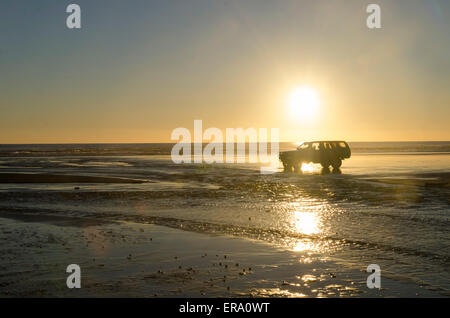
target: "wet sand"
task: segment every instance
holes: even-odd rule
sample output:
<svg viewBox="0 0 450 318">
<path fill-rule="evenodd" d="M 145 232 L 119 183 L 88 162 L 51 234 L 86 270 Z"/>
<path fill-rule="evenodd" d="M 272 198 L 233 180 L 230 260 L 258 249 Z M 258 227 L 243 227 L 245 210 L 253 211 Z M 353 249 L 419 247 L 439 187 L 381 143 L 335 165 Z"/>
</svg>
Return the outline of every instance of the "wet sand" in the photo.
<svg viewBox="0 0 450 318">
<path fill-rule="evenodd" d="M 274 247 L 263 242 L 220 235 L 209 235 L 183 231 L 155 225 L 124 222 L 110 223 L 80 222 L 78 218 L 40 217 L 18 220 L 24 217 L 11 214 L 0 217 L 1 260 L 0 265 L 0 297 L 334 297 L 433 296 L 440 296 L 432 291 L 422 289 L 409 282 L 383 276 L 381 290 L 367 288 L 365 268 L 349 268 L 341 265 L 339 259 L 333 259 L 307 252 L 298 252 Z M 66 267 L 70 264 L 78 264 L 81 268 L 82 289 L 67 289 L 66 284 Z"/>
<path fill-rule="evenodd" d="M 341 174 L 322 174 L 320 167 L 314 166 L 300 174 L 280 172 L 269 176 L 260 175 L 259 167 L 248 165 L 176 165 L 167 157 L 85 157 L 78 156 L 10 158 L 0 158 L 0 210 L 0 297 L 102 297 L 106 296 L 141 297 L 267 297 L 406 297 L 449 296 L 449 189 L 448 155 L 356 155 L 343 165 Z M 66 286 L 66 266 L 75 263 L 82 267 L 82 289 L 70 291 Z M 378 264 L 382 270 L 382 290 L 372 290 L 366 286 L 368 264 Z"/>
<path fill-rule="evenodd" d="M 0 183 L 8 183 L 6 184 L 15 183 L 75 183 L 73 184 L 82 183 L 114 183 L 125 184 L 129 183 L 132 184 L 148 182 L 147 180 L 142 180 L 126 178 L 109 177 L 99 176 L 91 176 L 69 175 L 46 174 L 32 173 L 0 173 Z"/>
<path fill-rule="evenodd" d="M 364 178 L 365 180 L 383 183 L 397 185 L 403 185 L 421 187 L 429 187 L 450 188 L 450 172 L 440 172 L 438 173 L 428 173 L 401 175 L 394 177 L 370 178 Z"/>
</svg>

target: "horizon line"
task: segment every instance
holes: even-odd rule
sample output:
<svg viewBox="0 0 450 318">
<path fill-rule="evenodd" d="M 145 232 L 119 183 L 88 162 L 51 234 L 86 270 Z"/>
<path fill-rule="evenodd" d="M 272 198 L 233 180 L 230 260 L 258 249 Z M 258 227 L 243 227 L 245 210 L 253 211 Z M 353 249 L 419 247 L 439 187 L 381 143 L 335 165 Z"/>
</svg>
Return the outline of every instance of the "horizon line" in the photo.
<svg viewBox="0 0 450 318">
<path fill-rule="evenodd" d="M 112 144 L 110 145 L 119 144 L 176 144 L 180 142 L 170 141 L 172 142 L 60 142 L 62 143 L 55 142 L 33 143 L 0 143 L 0 145 L 91 145 Z M 367 143 L 371 142 L 372 143 L 395 143 L 402 142 L 406 143 L 411 142 L 450 142 L 450 140 L 395 140 L 391 141 L 382 140 L 378 141 L 345 141 L 351 143 L 363 143 L 363 142 Z M 340 140 L 342 139 L 316 139 L 308 141 L 323 141 Z M 279 143 L 298 143 L 298 141 L 279 141 Z M 208 144 L 212 142 L 202 142 L 202 144 Z M 195 144 L 193 141 L 186 144 Z M 270 141 L 265 141 L 268 143 L 273 143 Z M 223 144 L 227 144 L 224 141 Z M 301 141 L 304 142 L 309 142 L 307 141 Z M 245 143 L 250 143 L 246 141 Z M 237 143 L 236 141 L 232 143 Z M 259 143 L 260 141 L 255 142 Z"/>
</svg>

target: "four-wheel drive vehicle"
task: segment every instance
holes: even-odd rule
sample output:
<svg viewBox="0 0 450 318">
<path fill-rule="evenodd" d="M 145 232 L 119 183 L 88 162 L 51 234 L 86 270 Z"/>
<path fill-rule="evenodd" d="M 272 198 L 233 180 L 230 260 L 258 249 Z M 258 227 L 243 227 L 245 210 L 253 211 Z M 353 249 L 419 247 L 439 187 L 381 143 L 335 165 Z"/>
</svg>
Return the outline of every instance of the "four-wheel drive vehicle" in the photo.
<svg viewBox="0 0 450 318">
<path fill-rule="evenodd" d="M 280 153 L 279 157 L 284 166 L 285 171 L 298 171 L 302 163 L 320 163 L 322 167 L 327 169 L 331 165 L 334 169 L 338 169 L 341 165 L 344 159 L 350 158 L 351 154 L 351 151 L 348 145 L 345 141 L 314 141 L 310 142 L 304 142 L 295 150 L 291 151 L 287 151 Z"/>
</svg>

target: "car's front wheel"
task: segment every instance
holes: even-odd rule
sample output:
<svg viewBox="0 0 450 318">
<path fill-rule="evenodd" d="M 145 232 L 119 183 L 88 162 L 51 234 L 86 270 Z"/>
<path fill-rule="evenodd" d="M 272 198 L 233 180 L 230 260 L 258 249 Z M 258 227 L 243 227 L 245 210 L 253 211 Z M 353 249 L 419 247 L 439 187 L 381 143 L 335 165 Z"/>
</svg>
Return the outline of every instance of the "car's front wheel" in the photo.
<svg viewBox="0 0 450 318">
<path fill-rule="evenodd" d="M 336 169 L 340 168 L 342 164 L 342 160 L 337 158 L 338 159 L 333 160 L 331 164 L 334 169 Z"/>
<path fill-rule="evenodd" d="M 321 164 L 322 168 L 327 169 L 329 168 L 330 164 L 329 162 L 321 162 Z"/>
</svg>

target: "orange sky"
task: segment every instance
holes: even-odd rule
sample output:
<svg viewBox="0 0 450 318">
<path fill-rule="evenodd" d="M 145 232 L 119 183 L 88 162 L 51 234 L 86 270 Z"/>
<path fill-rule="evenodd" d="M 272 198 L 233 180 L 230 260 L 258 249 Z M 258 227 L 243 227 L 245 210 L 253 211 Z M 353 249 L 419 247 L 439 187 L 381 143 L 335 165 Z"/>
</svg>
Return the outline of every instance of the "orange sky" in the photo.
<svg viewBox="0 0 450 318">
<path fill-rule="evenodd" d="M 48 0 L 38 4 L 0 4 L 0 37 L 4 39 L 0 54 L 0 143 L 147 142 L 169 142 L 172 129 L 179 127 L 193 128 L 193 120 L 202 119 L 204 128 L 253 127 L 279 128 L 281 141 L 295 141 L 313 139 L 342 139 L 350 141 L 369 141 L 450 140 L 450 62 L 450 43 L 448 39 L 450 3 L 446 1 L 378 1 L 382 8 L 382 30 L 369 30 L 365 25 L 365 1 L 344 2 L 340 1 L 200 1 L 159 3 L 138 0 L 133 7 L 117 1 L 105 7 L 100 2 L 78 1 L 87 17 L 80 31 L 67 30 L 64 24 L 65 6 Z M 288 98 L 294 88 L 305 85 L 315 90 L 320 101 L 316 114 L 309 119 L 293 116 L 289 109 Z"/>
</svg>

